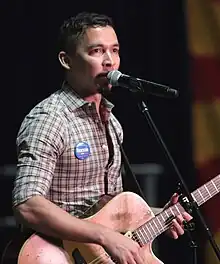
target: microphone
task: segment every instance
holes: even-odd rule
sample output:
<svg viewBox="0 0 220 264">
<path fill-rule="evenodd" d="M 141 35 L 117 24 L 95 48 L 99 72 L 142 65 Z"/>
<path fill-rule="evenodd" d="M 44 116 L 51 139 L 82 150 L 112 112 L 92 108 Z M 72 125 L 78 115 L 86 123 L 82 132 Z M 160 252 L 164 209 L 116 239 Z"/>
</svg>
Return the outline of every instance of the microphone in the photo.
<svg viewBox="0 0 220 264">
<path fill-rule="evenodd" d="M 107 78 L 109 82 L 112 86 L 120 86 L 128 89 L 132 92 L 145 92 L 154 95 L 162 97 L 167 97 L 174 98 L 178 96 L 178 91 L 169 87 L 169 86 L 164 85 L 149 81 L 138 78 L 132 77 L 128 75 L 123 74 L 119 71 L 118 70 L 114 70 L 109 72 L 108 71 Z M 146 85 L 148 89 L 142 89 L 142 85 Z"/>
</svg>

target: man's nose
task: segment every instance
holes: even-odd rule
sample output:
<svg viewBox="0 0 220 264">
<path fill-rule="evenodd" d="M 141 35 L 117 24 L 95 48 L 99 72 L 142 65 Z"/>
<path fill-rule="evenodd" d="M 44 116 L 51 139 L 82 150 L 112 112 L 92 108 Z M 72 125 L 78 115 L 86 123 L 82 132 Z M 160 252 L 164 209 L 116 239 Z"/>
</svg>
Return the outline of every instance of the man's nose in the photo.
<svg viewBox="0 0 220 264">
<path fill-rule="evenodd" d="M 103 64 L 103 66 L 108 67 L 112 67 L 114 65 L 114 61 L 112 55 L 110 53 L 106 52 L 104 55 Z"/>
</svg>

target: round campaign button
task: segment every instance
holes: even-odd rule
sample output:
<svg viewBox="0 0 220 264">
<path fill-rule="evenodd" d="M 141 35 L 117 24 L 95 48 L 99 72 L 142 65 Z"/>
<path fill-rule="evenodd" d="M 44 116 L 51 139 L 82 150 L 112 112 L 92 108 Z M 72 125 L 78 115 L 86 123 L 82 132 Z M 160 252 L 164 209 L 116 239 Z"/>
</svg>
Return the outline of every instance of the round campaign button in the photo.
<svg viewBox="0 0 220 264">
<path fill-rule="evenodd" d="M 90 148 L 88 143 L 84 142 L 80 142 L 75 146 L 74 153 L 76 157 L 77 158 L 81 160 L 83 160 L 89 157 L 90 153 Z"/>
</svg>

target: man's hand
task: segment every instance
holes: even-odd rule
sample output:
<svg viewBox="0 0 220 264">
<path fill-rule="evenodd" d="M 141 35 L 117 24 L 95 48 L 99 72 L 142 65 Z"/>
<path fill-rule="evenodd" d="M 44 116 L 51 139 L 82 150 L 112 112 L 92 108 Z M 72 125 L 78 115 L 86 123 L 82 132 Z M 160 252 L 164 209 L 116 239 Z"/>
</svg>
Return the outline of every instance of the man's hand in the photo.
<svg viewBox="0 0 220 264">
<path fill-rule="evenodd" d="M 175 239 L 177 239 L 179 236 L 184 234 L 184 221 L 190 221 L 192 218 L 192 216 L 186 212 L 185 211 L 182 215 L 178 215 L 172 222 L 171 226 L 167 232 L 168 235 Z M 177 203 L 179 197 L 177 193 L 175 193 L 171 198 L 169 202 L 165 205 L 164 209 L 167 209 L 168 207 L 173 205 Z"/>
<path fill-rule="evenodd" d="M 119 233 L 114 231 L 109 230 L 105 232 L 105 237 L 103 245 L 102 245 L 109 254 L 114 259 L 115 259 L 117 263 L 122 264 L 144 264 L 144 258 L 141 254 L 141 248 L 139 244 L 131 239 Z"/>
</svg>

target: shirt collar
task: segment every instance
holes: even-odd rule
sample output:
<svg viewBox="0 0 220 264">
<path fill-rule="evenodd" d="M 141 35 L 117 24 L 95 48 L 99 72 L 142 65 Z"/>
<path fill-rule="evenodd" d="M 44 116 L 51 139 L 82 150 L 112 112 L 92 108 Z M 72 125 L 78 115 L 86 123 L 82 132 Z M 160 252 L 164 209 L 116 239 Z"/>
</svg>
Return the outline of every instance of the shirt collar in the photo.
<svg viewBox="0 0 220 264">
<path fill-rule="evenodd" d="M 69 109 L 70 109 L 73 111 L 78 109 L 82 107 L 91 104 L 87 101 L 86 101 L 82 98 L 79 95 L 65 80 L 62 85 L 62 92 L 61 92 L 65 99 L 65 103 Z M 108 112 L 111 112 L 114 106 L 111 102 L 104 97 L 102 97 L 101 104 L 101 105 L 105 107 Z"/>
</svg>

